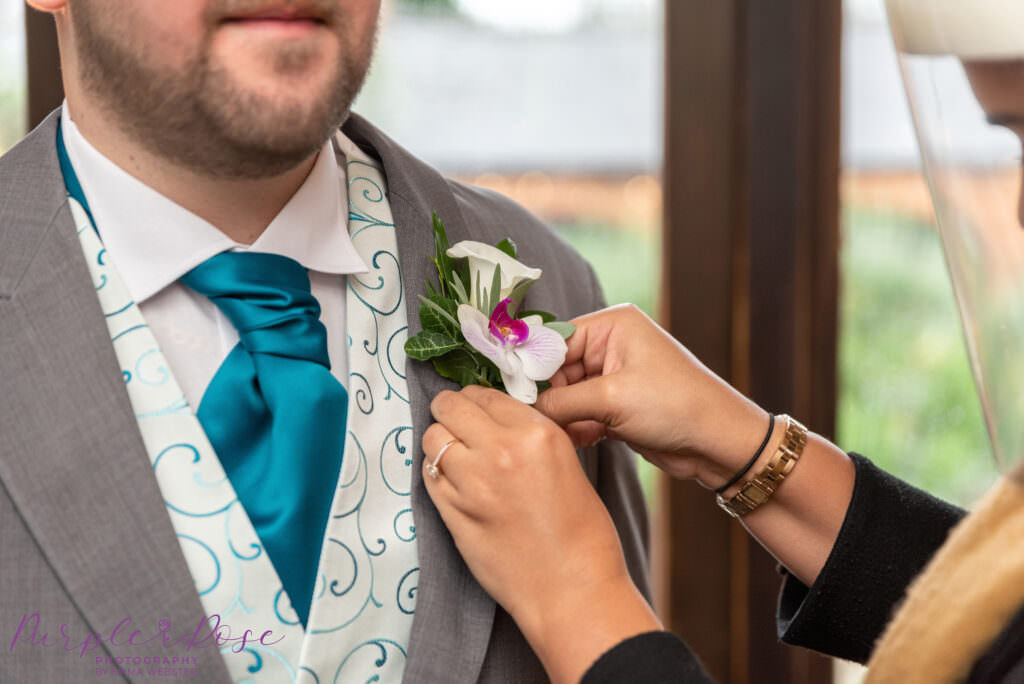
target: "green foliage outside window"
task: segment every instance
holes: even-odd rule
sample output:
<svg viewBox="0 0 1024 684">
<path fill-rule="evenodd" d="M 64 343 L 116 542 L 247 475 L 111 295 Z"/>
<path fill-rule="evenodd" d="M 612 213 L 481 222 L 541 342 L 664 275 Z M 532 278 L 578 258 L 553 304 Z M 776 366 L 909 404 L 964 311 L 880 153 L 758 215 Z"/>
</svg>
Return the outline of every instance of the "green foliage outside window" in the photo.
<svg viewBox="0 0 1024 684">
<path fill-rule="evenodd" d="M 0 83 L 0 153 L 4 152 L 16 143 L 24 135 L 24 114 L 25 104 L 23 88 L 11 86 L 7 87 Z"/>
<path fill-rule="evenodd" d="M 887 470 L 924 489 L 965 506 L 972 504 L 997 477 L 948 277 L 937 233 L 930 226 L 897 215 L 845 209 L 841 270 L 840 392 L 836 434 L 842 447 L 862 453 Z"/>
</svg>

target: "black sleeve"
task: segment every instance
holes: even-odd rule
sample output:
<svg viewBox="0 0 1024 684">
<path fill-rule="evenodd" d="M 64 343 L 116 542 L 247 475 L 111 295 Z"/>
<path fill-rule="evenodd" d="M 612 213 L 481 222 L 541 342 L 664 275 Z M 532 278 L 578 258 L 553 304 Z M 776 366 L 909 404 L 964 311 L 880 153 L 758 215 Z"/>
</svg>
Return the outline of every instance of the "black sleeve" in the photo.
<svg viewBox="0 0 1024 684">
<path fill-rule="evenodd" d="M 783 641 L 834 656 L 863 663 L 867 661 L 875 644 L 911 582 L 943 543 L 952 527 L 965 515 L 965 511 L 942 501 L 886 473 L 858 454 L 850 454 L 856 466 L 856 477 L 851 503 L 831 553 L 813 586 L 809 588 L 790 575 L 785 578 L 780 596 L 777 619 L 778 634 Z"/>
<path fill-rule="evenodd" d="M 686 684 L 711 684 L 711 680 L 698 660 L 682 640 L 670 632 L 648 632 L 625 640 L 606 652 L 591 666 L 582 679 L 580 684 Z"/>
</svg>

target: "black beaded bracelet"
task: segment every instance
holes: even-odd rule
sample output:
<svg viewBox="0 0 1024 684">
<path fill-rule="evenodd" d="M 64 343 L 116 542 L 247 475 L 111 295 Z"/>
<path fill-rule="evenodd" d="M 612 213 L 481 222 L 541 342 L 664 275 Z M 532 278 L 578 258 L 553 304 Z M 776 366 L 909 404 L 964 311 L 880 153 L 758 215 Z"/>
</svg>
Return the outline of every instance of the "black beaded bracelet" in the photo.
<svg viewBox="0 0 1024 684">
<path fill-rule="evenodd" d="M 726 483 L 714 491 L 716 494 L 721 495 L 730 487 L 740 480 L 754 465 L 764 450 L 768 443 L 772 434 L 774 427 L 775 418 L 773 414 L 769 413 L 769 428 L 761 444 L 749 462 Z"/>
</svg>

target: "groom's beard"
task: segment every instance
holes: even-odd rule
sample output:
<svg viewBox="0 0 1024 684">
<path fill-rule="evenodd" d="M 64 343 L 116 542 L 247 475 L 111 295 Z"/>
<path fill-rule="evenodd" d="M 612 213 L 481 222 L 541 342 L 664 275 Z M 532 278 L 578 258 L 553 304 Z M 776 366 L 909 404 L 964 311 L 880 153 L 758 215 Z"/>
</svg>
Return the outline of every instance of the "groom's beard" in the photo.
<svg viewBox="0 0 1024 684">
<path fill-rule="evenodd" d="M 345 35 L 346 22 L 335 2 L 319 0 L 340 45 L 339 56 L 321 94 L 306 98 L 268 97 L 243 88 L 225 66 L 211 62 L 210 47 L 216 25 L 209 22 L 195 55 L 179 67 L 158 64 L 146 50 L 145 36 L 125 35 L 99 12 L 92 12 L 93 0 L 81 0 L 71 13 L 83 87 L 134 141 L 164 159 L 210 178 L 258 178 L 275 176 L 296 166 L 317 151 L 344 119 L 365 78 L 373 50 L 374 30 L 362 37 Z M 282 46 L 272 56 L 273 71 L 279 75 L 300 74 L 315 56 L 307 45 Z M 220 11 L 247 3 L 225 0 L 216 6 Z"/>
</svg>

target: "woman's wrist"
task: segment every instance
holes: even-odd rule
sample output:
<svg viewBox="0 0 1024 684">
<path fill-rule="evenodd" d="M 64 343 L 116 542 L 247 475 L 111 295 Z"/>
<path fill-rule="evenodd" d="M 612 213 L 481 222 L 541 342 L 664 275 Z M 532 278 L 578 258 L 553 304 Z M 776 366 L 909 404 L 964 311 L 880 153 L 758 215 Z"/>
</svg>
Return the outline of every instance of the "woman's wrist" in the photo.
<svg viewBox="0 0 1024 684">
<path fill-rule="evenodd" d="M 717 490 L 731 481 L 738 472 L 749 466 L 745 475 L 731 484 L 721 495 L 727 498 L 736 493 L 748 479 L 761 470 L 770 460 L 772 455 L 783 440 L 785 425 L 778 420 L 772 421 L 772 429 L 765 439 L 769 424 L 769 413 L 755 406 L 755 411 L 745 410 L 742 418 L 731 425 L 721 425 L 719 439 L 714 441 L 704 457 L 698 475 L 698 482 L 708 489 Z M 758 457 L 752 460 L 756 452 Z"/>
<path fill-rule="evenodd" d="M 512 614 L 528 642 L 537 654 L 554 684 L 578 682 L 590 666 L 605 652 L 626 639 L 639 634 L 664 629 L 650 607 L 626 573 L 604 581 L 593 583 L 581 583 L 572 590 L 548 601 L 546 606 L 536 605 Z"/>
</svg>

